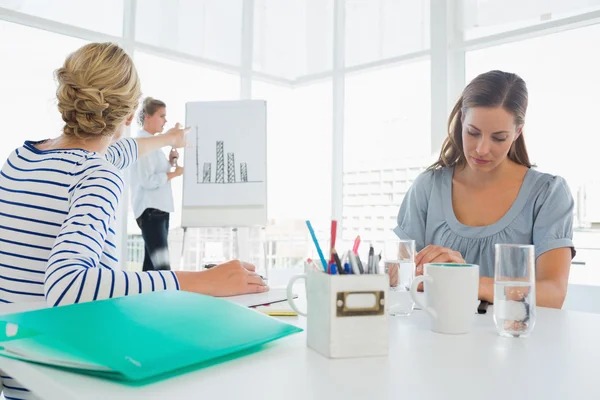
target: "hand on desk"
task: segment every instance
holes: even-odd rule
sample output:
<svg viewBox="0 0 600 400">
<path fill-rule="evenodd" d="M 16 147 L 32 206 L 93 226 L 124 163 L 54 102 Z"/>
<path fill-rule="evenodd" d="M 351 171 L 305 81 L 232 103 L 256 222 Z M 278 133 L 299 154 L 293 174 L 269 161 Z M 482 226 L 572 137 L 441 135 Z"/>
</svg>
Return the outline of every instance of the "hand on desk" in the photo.
<svg viewBox="0 0 600 400">
<path fill-rule="evenodd" d="M 254 265 L 236 260 L 232 260 L 201 272 L 190 272 L 180 271 L 176 272 L 180 285 L 181 290 L 188 291 L 219 297 L 245 294 L 266 292 L 270 289 L 256 272 Z"/>
<path fill-rule="evenodd" d="M 465 261 L 460 253 L 451 249 L 439 246 L 432 245 L 428 245 L 419 252 L 417 254 L 415 258 L 416 271 L 415 272 L 416 275 L 423 275 L 423 266 L 428 263 L 453 263 L 464 264 Z M 418 287 L 418 291 L 423 291 L 423 282 Z"/>
</svg>

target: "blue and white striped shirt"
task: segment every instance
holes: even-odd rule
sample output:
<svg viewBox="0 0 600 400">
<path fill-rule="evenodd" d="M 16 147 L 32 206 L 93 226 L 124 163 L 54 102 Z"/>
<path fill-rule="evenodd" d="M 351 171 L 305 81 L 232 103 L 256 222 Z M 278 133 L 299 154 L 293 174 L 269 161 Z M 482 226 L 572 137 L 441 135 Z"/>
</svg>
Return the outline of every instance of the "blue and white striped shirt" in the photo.
<svg viewBox="0 0 600 400">
<path fill-rule="evenodd" d="M 37 149 L 34 142 L 27 142 L 10 155 L 0 173 L 0 303 L 45 301 L 50 307 L 169 289 L 179 289 L 177 278 L 172 271 L 125 272 L 120 270 L 114 230 L 117 210 L 124 184 L 121 171 L 137 161 L 138 152 L 136 141 L 127 137 L 112 145 L 105 155 L 80 149 L 51 150 L 43 151 Z M 6 386 L 6 376 L 5 381 L 5 397 L 25 398 L 26 392 Z"/>
</svg>

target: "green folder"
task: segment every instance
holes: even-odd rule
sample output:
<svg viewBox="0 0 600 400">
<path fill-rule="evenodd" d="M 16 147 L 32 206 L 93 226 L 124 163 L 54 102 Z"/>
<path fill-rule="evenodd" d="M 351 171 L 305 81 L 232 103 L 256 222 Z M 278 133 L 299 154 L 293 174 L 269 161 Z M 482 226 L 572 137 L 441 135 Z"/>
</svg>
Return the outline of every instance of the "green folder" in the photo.
<svg viewBox="0 0 600 400">
<path fill-rule="evenodd" d="M 158 380 L 194 366 L 209 364 L 222 361 L 225 356 L 234 357 L 269 342 L 303 330 L 255 311 L 222 299 L 179 291 L 164 291 L 0 316 L 0 355 L 112 379 L 132 382 Z"/>
</svg>

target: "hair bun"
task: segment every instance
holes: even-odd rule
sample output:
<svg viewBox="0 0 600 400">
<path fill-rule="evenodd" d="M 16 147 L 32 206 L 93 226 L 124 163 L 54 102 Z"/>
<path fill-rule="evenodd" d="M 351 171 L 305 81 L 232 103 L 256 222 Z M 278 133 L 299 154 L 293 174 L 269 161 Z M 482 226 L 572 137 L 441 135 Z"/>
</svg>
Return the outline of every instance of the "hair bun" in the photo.
<svg viewBox="0 0 600 400">
<path fill-rule="evenodd" d="M 91 43 L 82 47 L 67 57 L 63 66 L 56 70 L 58 108 L 65 123 L 63 130 L 64 134 L 80 137 L 113 135 L 134 112 L 137 107 L 140 95 L 140 86 L 138 76 L 132 61 L 125 51 L 115 44 L 111 43 Z"/>
</svg>

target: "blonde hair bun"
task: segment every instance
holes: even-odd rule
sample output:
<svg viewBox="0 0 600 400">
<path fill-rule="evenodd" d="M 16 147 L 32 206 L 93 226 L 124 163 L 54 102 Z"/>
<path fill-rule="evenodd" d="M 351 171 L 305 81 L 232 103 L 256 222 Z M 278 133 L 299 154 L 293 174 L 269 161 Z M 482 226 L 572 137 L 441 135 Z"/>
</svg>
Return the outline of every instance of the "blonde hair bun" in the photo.
<svg viewBox="0 0 600 400">
<path fill-rule="evenodd" d="M 58 109 L 65 124 L 63 131 L 65 135 L 81 138 L 93 136 L 112 136 L 137 107 L 141 91 L 138 75 L 132 60 L 120 47 L 112 43 L 92 43 L 82 47 L 68 56 L 63 66 L 56 71 L 55 75 L 58 85 L 57 91 Z"/>
</svg>

